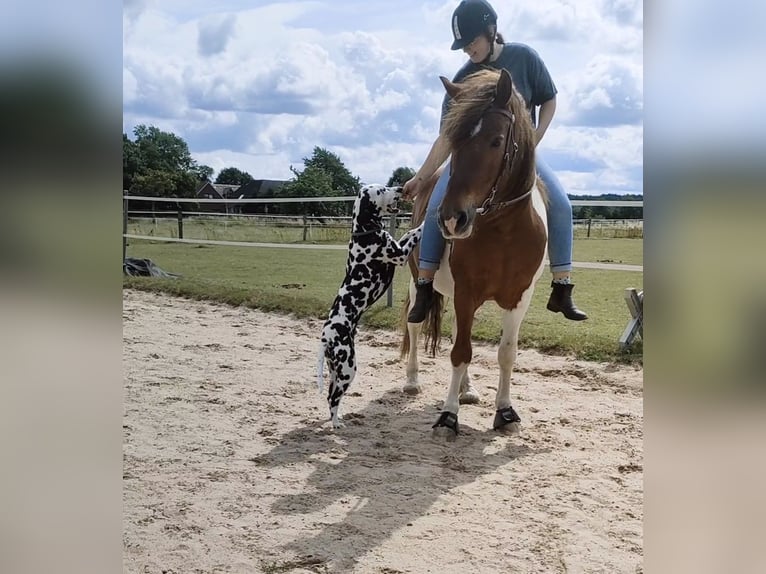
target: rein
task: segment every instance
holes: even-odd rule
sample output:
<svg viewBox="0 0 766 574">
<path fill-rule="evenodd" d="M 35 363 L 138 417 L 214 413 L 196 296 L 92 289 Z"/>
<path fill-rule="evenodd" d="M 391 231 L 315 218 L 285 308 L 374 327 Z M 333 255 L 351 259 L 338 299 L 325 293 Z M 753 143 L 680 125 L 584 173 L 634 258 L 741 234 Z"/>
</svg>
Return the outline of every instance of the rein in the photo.
<svg viewBox="0 0 766 574">
<path fill-rule="evenodd" d="M 476 213 L 480 215 L 486 215 L 496 209 L 509 206 L 519 202 L 531 195 L 532 189 L 517 197 L 507 201 L 497 203 L 493 203 L 497 190 L 498 184 L 506 169 L 511 169 L 513 162 L 518 151 L 518 145 L 514 138 L 515 115 L 506 109 L 492 107 L 485 114 L 495 113 L 503 115 L 510 120 L 506 136 L 506 146 L 503 161 L 489 195 L 485 200 L 480 208 L 476 209 Z"/>
</svg>

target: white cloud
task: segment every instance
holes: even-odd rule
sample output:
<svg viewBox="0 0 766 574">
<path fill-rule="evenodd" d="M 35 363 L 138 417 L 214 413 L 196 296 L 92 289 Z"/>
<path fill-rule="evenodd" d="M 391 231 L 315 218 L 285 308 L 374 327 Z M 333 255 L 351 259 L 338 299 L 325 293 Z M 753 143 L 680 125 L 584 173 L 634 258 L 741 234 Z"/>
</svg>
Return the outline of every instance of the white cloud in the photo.
<svg viewBox="0 0 766 574">
<path fill-rule="evenodd" d="M 571 125 L 579 125 L 604 126 L 626 124 L 641 124 L 643 116 L 643 104 L 642 69 L 640 64 L 621 57 L 597 55 L 583 70 L 578 70 L 565 76 L 561 84 L 566 104 L 562 114 L 562 120 Z"/>
<path fill-rule="evenodd" d="M 123 86 L 125 131 L 130 134 L 137 123 L 151 124 L 184 137 L 197 160 L 216 169 L 234 165 L 260 178 L 290 178 L 289 163 L 300 167 L 301 158 L 309 155 L 315 145 L 338 153 L 349 169 L 365 181 L 385 181 L 400 164 L 418 168 L 437 133 L 443 90 L 438 75 L 451 78 L 464 61 L 463 53 L 450 51 L 449 19 L 457 1 L 435 0 L 423 4 L 394 0 L 384 3 L 374 0 L 361 5 L 343 0 L 329 4 L 314 2 L 252 2 L 229 0 L 220 4 L 177 0 L 135 0 L 125 9 Z M 631 174 L 633 189 L 640 191 L 641 119 L 629 115 L 643 107 L 640 2 L 633 0 L 543 0 L 533 4 L 496 5 L 506 40 L 528 42 L 543 56 L 559 88 L 559 110 L 544 143 L 555 153 L 564 178 L 603 156 L 606 167 L 616 174 Z M 638 159 L 614 153 L 616 148 L 639 150 Z M 610 180 L 605 173 L 589 179 L 596 193 L 599 181 Z M 579 168 L 567 170 L 567 157 Z"/>
<path fill-rule="evenodd" d="M 643 0 L 603 0 L 602 7 L 606 16 L 613 18 L 619 24 L 625 26 L 632 26 L 638 28 L 643 27 Z"/>
<path fill-rule="evenodd" d="M 202 56 L 209 56 L 221 53 L 225 50 L 235 30 L 236 17 L 232 14 L 217 16 L 207 18 L 199 22 L 198 52 Z"/>
<path fill-rule="evenodd" d="M 636 187 L 636 178 L 643 166 L 643 130 L 641 126 L 622 125 L 614 127 L 601 128 L 583 127 L 572 128 L 558 127 L 550 129 L 539 147 L 540 152 L 557 173 L 569 193 L 583 194 L 620 190 L 633 193 L 642 193 L 642 187 Z M 568 166 L 577 166 L 583 164 L 593 166 L 585 171 L 568 169 Z"/>
<path fill-rule="evenodd" d="M 130 104 L 134 102 L 138 95 L 138 83 L 135 77 L 131 71 L 124 68 L 123 71 L 123 104 Z"/>
</svg>

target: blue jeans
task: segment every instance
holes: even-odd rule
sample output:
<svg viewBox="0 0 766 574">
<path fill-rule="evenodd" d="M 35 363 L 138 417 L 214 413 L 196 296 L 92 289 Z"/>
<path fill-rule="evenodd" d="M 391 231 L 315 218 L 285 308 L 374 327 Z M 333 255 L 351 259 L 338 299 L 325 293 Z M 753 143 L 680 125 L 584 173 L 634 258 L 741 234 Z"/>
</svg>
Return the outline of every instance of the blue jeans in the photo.
<svg viewBox="0 0 766 574">
<path fill-rule="evenodd" d="M 573 226 L 571 204 L 563 187 L 553 171 L 540 157 L 539 152 L 536 156 L 536 169 L 548 189 L 549 203 L 547 207 L 548 239 L 548 251 L 551 272 L 564 271 L 571 271 L 572 267 Z M 436 184 L 428 205 L 420 246 L 419 268 L 434 270 L 439 268 L 445 242 L 437 223 L 437 210 L 446 192 L 450 170 L 448 163 Z"/>
</svg>

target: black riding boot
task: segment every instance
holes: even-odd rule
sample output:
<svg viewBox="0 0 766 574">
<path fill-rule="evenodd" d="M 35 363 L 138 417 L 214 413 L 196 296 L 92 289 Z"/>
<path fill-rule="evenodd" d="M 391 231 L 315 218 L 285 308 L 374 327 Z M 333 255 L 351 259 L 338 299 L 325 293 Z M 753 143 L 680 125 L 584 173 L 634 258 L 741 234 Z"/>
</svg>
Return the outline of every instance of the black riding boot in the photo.
<svg viewBox="0 0 766 574">
<path fill-rule="evenodd" d="M 566 284 L 551 282 L 552 289 L 553 289 L 547 304 L 547 309 L 553 312 L 562 312 L 566 318 L 575 321 L 580 321 L 588 318 L 586 314 L 577 308 L 572 299 L 573 284 Z"/>
<path fill-rule="evenodd" d="M 424 321 L 428 311 L 431 307 L 434 298 L 433 283 L 431 280 L 428 283 L 416 284 L 416 296 L 414 304 L 408 315 L 408 322 L 413 323 L 420 323 Z"/>
</svg>

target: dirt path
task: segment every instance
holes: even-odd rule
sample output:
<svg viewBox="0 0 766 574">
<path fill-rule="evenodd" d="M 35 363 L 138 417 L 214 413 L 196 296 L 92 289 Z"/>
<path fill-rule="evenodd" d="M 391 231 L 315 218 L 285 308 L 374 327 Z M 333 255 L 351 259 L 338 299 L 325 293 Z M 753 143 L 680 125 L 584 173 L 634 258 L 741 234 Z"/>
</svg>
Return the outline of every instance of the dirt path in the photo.
<svg viewBox="0 0 766 574">
<path fill-rule="evenodd" d="M 398 335 L 389 332 L 362 330 L 357 337 L 360 372 L 343 404 L 347 427 L 338 433 L 329 431 L 326 406 L 315 385 L 316 351 L 322 323 L 133 291 L 124 291 L 124 572 L 134 573 L 289 572 L 395 573 L 634 573 L 642 570 L 642 370 L 521 351 L 515 373 L 514 405 L 524 421 L 521 436 L 507 437 L 491 430 L 496 372 L 494 346 L 476 345 L 472 370 L 483 401 L 460 409 L 461 435 L 453 444 L 434 443 L 429 436 L 449 379 L 448 353 L 424 361 L 424 394 L 413 398 L 400 393 L 405 368 L 398 361 Z"/>
</svg>

